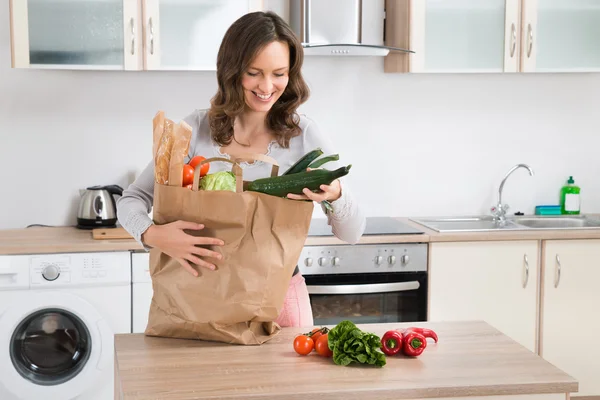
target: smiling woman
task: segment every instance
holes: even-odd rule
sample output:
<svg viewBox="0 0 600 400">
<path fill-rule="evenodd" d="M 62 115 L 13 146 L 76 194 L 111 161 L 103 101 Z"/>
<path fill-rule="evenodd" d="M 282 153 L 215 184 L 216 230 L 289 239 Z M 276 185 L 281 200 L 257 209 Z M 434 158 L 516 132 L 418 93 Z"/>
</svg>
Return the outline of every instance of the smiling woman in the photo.
<svg viewBox="0 0 600 400">
<path fill-rule="evenodd" d="M 302 76 L 303 50 L 300 42 L 286 22 L 274 13 L 256 12 L 244 15 L 228 29 L 222 41 L 217 58 L 217 93 L 212 97 L 210 110 L 196 110 L 184 119 L 193 129 L 186 163 L 196 156 L 236 158 L 249 153 L 267 154 L 277 161 L 282 171 L 286 170 L 309 151 L 319 148 L 326 154 L 337 153 L 313 121 L 296 111 L 308 99 L 309 90 Z M 175 259 L 194 276 L 198 277 L 197 267 L 215 269 L 212 259 L 219 259 L 220 254 L 197 245 L 222 246 L 221 239 L 188 234 L 186 230 L 203 230 L 201 225 L 184 220 L 162 225 L 155 225 L 148 215 L 153 204 L 154 188 L 154 161 L 150 161 L 140 176 L 124 191 L 117 204 L 118 219 L 122 226 L 147 249 L 153 247 Z M 331 212 L 322 207 L 335 236 L 348 243 L 357 243 L 365 230 L 365 217 L 355 200 L 345 181 L 335 180 L 329 185 L 323 185 L 317 194 L 305 188 L 302 195 L 288 194 L 289 199 L 314 201 L 322 204 L 326 199 L 331 206 Z M 277 322 L 282 326 L 313 326 L 313 320 L 310 302 L 304 279 L 297 268 L 287 290 L 286 301 Z M 270 176 L 271 166 L 261 161 L 241 163 L 244 179 L 250 181 Z M 210 173 L 228 170 L 232 167 L 224 162 L 210 162 Z M 335 160 L 327 164 L 332 169 L 341 167 Z"/>
</svg>

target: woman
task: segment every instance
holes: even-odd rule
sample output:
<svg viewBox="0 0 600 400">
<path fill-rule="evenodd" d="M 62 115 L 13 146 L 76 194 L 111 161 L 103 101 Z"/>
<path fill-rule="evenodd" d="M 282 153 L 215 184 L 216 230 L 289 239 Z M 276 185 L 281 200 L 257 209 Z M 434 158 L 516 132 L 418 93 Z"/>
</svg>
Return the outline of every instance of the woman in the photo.
<svg viewBox="0 0 600 400">
<path fill-rule="evenodd" d="M 247 14 L 233 23 L 224 36 L 217 58 L 218 91 L 212 100 L 210 110 L 197 110 L 184 119 L 193 129 L 187 162 L 194 156 L 234 158 L 243 154 L 256 153 L 266 154 L 276 159 L 283 171 L 310 150 L 320 147 L 327 154 L 333 154 L 331 147 L 312 121 L 296 112 L 297 108 L 308 99 L 309 90 L 301 74 L 303 50 L 299 41 L 286 23 L 274 13 L 255 12 Z M 184 230 L 201 230 L 203 226 L 193 222 L 181 221 L 156 226 L 148 215 L 152 207 L 154 184 L 154 164 L 152 160 L 139 177 L 124 192 L 117 204 L 119 223 L 146 248 L 157 248 L 175 259 L 194 276 L 198 276 L 197 267 L 215 268 L 209 259 L 220 258 L 220 254 L 194 245 L 224 245 L 218 238 L 198 237 L 187 234 Z M 309 199 L 318 203 L 328 200 L 334 210 L 326 214 L 333 232 L 338 238 L 349 243 L 356 243 L 364 231 L 365 219 L 345 184 L 336 180 L 316 194 L 306 189 L 303 195 L 288 195 L 289 199 L 304 200 Z M 282 312 L 276 321 L 282 326 L 313 326 L 313 319 L 308 293 L 303 277 L 296 269 L 290 283 Z M 271 165 L 259 161 L 241 163 L 245 181 L 269 176 Z M 214 162 L 210 166 L 210 172 L 231 169 L 230 163 Z"/>
</svg>

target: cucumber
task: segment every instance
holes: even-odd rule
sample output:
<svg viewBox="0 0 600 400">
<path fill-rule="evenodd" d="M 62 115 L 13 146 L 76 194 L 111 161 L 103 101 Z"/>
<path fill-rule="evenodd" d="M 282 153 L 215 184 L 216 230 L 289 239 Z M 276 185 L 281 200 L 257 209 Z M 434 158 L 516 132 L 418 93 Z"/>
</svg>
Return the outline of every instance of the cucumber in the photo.
<svg viewBox="0 0 600 400">
<path fill-rule="evenodd" d="M 301 172 L 305 172 L 308 167 L 310 163 L 323 154 L 323 151 L 319 148 L 311 151 L 306 154 L 302 157 L 293 165 L 286 171 L 281 175 L 284 176 Z"/>
<path fill-rule="evenodd" d="M 303 189 L 307 188 L 312 191 L 319 191 L 321 185 L 328 185 L 333 181 L 348 174 L 351 168 L 351 164 L 332 171 L 323 169 L 319 169 L 312 171 L 306 171 L 297 173 L 290 175 L 273 177 L 258 179 L 249 183 L 246 190 L 258 192 L 280 197 L 285 197 L 289 194 L 302 194 Z"/>
<path fill-rule="evenodd" d="M 319 159 L 317 159 L 311 163 L 308 167 L 313 169 L 321 166 L 328 162 L 334 161 L 338 161 L 339 160 L 339 156 L 338 154 L 334 154 L 334 155 L 327 156 Z"/>
</svg>

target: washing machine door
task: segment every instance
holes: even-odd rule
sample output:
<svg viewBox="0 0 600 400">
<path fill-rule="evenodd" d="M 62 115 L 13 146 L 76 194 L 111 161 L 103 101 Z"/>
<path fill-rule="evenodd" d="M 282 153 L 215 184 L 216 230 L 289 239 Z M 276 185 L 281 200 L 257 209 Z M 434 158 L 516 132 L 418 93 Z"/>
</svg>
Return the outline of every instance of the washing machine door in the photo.
<svg viewBox="0 0 600 400">
<path fill-rule="evenodd" d="M 56 292 L 45 292 L 25 297 L 16 304 L 11 305 L 0 317 L 0 385 L 16 399 L 73 399 L 87 391 L 94 390 L 94 386 L 101 383 L 102 375 L 112 366 L 113 348 L 113 334 L 108 325 L 91 304 L 79 297 L 68 293 Z"/>
</svg>

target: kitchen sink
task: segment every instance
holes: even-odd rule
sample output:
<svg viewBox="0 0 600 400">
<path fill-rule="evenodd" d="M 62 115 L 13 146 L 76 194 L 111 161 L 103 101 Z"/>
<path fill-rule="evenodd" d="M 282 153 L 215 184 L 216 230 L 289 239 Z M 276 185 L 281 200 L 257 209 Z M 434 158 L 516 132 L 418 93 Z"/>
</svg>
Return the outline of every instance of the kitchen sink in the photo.
<svg viewBox="0 0 600 400">
<path fill-rule="evenodd" d="M 533 217 L 518 217 L 510 218 L 518 224 L 528 228 L 539 229 L 582 229 L 587 228 L 600 229 L 600 220 L 584 216 L 537 216 Z"/>
<path fill-rule="evenodd" d="M 600 229 L 600 218 L 582 215 L 536 216 L 513 216 L 507 217 L 505 223 L 501 224 L 495 220 L 492 216 L 469 216 L 447 217 L 410 218 L 412 221 L 438 232 L 470 232 L 532 230 L 547 230 Z"/>
<path fill-rule="evenodd" d="M 505 225 L 501 225 L 490 216 L 465 216 L 463 217 L 448 217 L 412 219 L 411 220 L 426 227 L 439 232 L 458 232 L 463 231 L 467 232 L 484 231 L 513 230 L 525 229 L 525 227 L 518 225 L 511 221 L 506 221 Z"/>
</svg>

